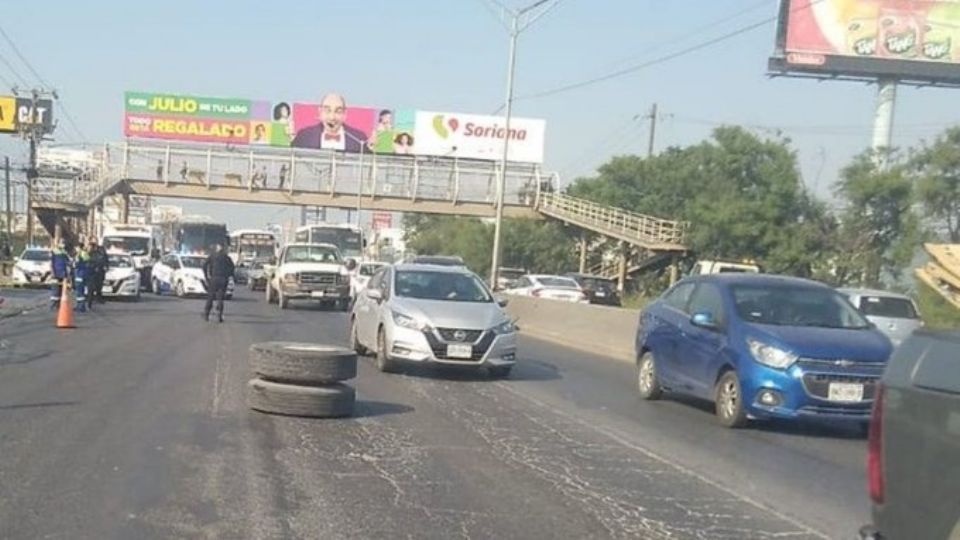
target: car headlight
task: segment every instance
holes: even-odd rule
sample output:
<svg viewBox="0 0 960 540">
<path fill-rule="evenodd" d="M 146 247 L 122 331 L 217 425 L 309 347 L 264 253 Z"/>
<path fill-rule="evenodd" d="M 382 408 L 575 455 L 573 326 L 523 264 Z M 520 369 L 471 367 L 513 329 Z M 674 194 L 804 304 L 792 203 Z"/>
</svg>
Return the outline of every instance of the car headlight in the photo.
<svg viewBox="0 0 960 540">
<path fill-rule="evenodd" d="M 297 282 L 299 276 L 295 273 L 289 273 L 284 275 L 282 280 L 288 283 L 293 283 Z"/>
<path fill-rule="evenodd" d="M 516 332 L 516 326 L 512 321 L 508 320 L 503 322 L 492 328 L 492 332 L 499 335 L 510 334 Z"/>
<path fill-rule="evenodd" d="M 799 358 L 795 354 L 777 347 L 762 342 L 748 337 L 747 344 L 751 354 L 756 361 L 767 366 L 778 369 L 785 369 L 794 363 Z"/>
<path fill-rule="evenodd" d="M 430 328 L 430 325 L 407 315 L 394 311 L 393 310 L 392 315 L 395 324 L 401 327 L 417 330 L 426 330 Z"/>
</svg>

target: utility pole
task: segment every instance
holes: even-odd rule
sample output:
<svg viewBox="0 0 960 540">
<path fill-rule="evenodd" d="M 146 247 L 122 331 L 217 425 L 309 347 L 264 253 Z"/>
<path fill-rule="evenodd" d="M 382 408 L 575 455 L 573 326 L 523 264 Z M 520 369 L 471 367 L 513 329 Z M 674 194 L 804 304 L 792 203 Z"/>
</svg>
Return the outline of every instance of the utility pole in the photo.
<svg viewBox="0 0 960 540">
<path fill-rule="evenodd" d="M 647 157 L 650 158 L 653 156 L 655 145 L 656 130 L 658 119 L 658 106 L 656 102 L 652 106 L 651 111 L 648 117 L 650 120 L 650 127 Z"/>
<path fill-rule="evenodd" d="M 501 243 L 504 197 L 505 192 L 509 151 L 509 136 L 512 112 L 517 43 L 520 33 L 558 4 L 558 0 L 537 12 L 533 12 L 551 0 L 538 0 L 521 9 L 517 10 L 509 10 L 498 2 L 493 2 L 502 9 L 501 19 L 509 34 L 509 45 L 505 107 L 505 122 L 503 151 L 497 185 L 495 222 L 491 261 L 490 282 L 490 287 L 495 290 L 497 286 L 501 256 Z M 509 15 L 510 23 L 506 22 Z"/>
<path fill-rule="evenodd" d="M 33 245 L 34 241 L 33 201 L 35 180 L 38 176 L 37 169 L 37 154 L 38 146 L 42 141 L 45 134 L 45 124 L 37 110 L 37 103 L 42 98 L 48 97 L 57 98 L 56 93 L 40 89 L 32 89 L 30 95 L 29 117 L 24 122 L 24 118 L 18 118 L 18 123 L 21 135 L 29 141 L 29 161 L 26 172 L 27 186 L 27 202 L 26 215 L 27 241 L 28 245 Z M 45 113 L 51 114 L 50 110 Z"/>
<path fill-rule="evenodd" d="M 12 195 L 11 174 L 9 157 L 5 157 L 5 198 L 6 220 L 6 225 L 7 241 L 12 243 L 13 239 L 12 233 L 13 231 L 13 214 Z"/>
</svg>

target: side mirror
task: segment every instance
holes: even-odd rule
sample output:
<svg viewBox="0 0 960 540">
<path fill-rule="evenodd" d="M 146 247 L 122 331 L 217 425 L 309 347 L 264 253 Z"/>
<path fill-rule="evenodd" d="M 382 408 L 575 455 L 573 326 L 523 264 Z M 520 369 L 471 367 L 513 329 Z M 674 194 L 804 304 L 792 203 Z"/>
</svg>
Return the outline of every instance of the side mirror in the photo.
<svg viewBox="0 0 960 540">
<path fill-rule="evenodd" d="M 506 298 L 499 298 L 496 300 L 499 307 L 504 308 L 509 304 L 509 300 Z"/>
<path fill-rule="evenodd" d="M 377 289 L 367 289 L 366 294 L 369 299 L 379 302 L 383 300 L 383 294 L 381 290 Z"/>
<path fill-rule="evenodd" d="M 718 325 L 712 313 L 708 312 L 699 312 L 693 314 L 691 318 L 691 323 L 695 326 L 712 330 L 717 330 Z"/>
<path fill-rule="evenodd" d="M 345 263 L 346 268 L 350 271 L 356 270 L 357 266 L 357 261 L 353 258 L 348 258 Z"/>
</svg>

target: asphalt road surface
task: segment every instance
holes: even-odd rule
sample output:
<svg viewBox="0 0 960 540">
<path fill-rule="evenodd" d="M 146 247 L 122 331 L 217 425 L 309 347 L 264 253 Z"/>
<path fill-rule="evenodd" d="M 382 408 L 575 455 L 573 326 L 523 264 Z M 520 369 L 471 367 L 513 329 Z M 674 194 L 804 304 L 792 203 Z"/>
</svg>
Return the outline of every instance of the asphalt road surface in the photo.
<svg viewBox="0 0 960 540">
<path fill-rule="evenodd" d="M 45 308 L 0 322 L 0 538 L 665 538 L 849 538 L 867 517 L 863 475 L 864 441 L 845 430 L 777 425 L 733 432 L 716 427 L 707 407 L 673 401 L 641 403 L 634 396 L 631 366 L 530 339 L 521 340 L 521 361 L 509 380 L 491 380 L 481 373 L 416 369 L 400 375 L 381 374 L 364 358 L 359 366 L 357 416 L 345 420 L 315 420 L 263 415 L 245 408 L 246 354 L 251 342 L 275 340 L 345 343 L 347 315 L 304 306 L 283 312 L 244 291 L 229 304 L 226 324 L 203 323 L 198 300 L 146 297 L 139 303 L 114 302 L 77 317 L 77 330 L 56 330 Z"/>
</svg>

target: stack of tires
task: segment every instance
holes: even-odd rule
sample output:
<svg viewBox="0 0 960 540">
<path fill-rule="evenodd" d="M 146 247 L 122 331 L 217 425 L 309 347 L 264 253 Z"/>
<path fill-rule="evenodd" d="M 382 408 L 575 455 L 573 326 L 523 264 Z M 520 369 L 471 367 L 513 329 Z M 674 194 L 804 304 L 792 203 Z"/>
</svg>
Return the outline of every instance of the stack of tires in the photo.
<svg viewBox="0 0 960 540">
<path fill-rule="evenodd" d="M 248 382 L 248 404 L 252 409 L 267 413 L 306 417 L 329 418 L 352 416 L 355 403 L 355 389 L 342 383 L 357 376 L 357 354 L 349 349 L 319 344 L 284 342 L 267 342 L 251 345 L 249 363 L 255 377 Z"/>
</svg>

